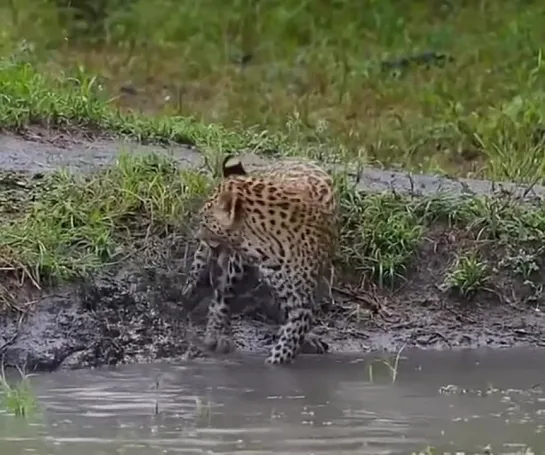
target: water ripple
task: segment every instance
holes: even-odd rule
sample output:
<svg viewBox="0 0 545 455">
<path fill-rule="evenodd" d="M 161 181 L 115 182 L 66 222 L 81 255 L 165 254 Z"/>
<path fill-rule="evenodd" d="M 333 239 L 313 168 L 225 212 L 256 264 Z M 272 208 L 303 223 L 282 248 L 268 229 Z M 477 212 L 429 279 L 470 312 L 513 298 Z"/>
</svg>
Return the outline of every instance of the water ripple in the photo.
<svg viewBox="0 0 545 455">
<path fill-rule="evenodd" d="M 78 372 L 63 372 L 35 377 L 33 381 L 44 411 L 42 420 L 30 424 L 0 414 L 0 438 L 4 454 L 36 453 L 61 455 L 122 454 L 268 454 L 272 453 L 293 454 L 404 454 L 420 450 L 430 444 L 449 450 L 476 451 L 489 444 L 496 445 L 496 453 L 513 453 L 512 447 L 527 444 L 545 449 L 541 433 L 545 427 L 542 390 L 525 385 L 538 383 L 545 366 L 533 357 L 505 352 L 485 357 L 477 352 L 473 364 L 466 354 L 409 353 L 401 365 L 396 384 L 374 372 L 374 383 L 367 382 L 365 363 L 331 357 L 305 361 L 292 368 L 269 369 L 259 361 L 244 363 L 134 365 L 120 368 Z"/>
</svg>

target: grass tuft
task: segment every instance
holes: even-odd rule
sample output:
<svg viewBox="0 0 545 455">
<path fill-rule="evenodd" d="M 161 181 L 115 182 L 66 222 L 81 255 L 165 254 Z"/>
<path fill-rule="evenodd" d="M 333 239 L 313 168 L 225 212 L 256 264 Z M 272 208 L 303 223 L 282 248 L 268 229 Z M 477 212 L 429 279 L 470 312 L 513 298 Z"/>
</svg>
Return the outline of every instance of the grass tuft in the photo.
<svg viewBox="0 0 545 455">
<path fill-rule="evenodd" d="M 403 275 L 409 261 L 422 239 L 424 227 L 420 218 L 410 206 L 404 205 L 401 197 L 391 193 L 366 195 L 347 185 L 340 183 L 338 187 L 341 201 L 341 219 L 340 248 L 338 252 L 339 260 L 343 262 L 358 273 L 368 273 L 376 279 L 380 285 L 388 283 L 392 284 L 396 278 Z"/>
<path fill-rule="evenodd" d="M 490 279 L 490 273 L 489 266 L 480 259 L 479 255 L 474 251 L 465 255 L 461 255 L 456 259 L 455 263 L 445 279 L 445 287 L 459 292 L 463 297 L 467 297 L 484 288 Z"/>
</svg>

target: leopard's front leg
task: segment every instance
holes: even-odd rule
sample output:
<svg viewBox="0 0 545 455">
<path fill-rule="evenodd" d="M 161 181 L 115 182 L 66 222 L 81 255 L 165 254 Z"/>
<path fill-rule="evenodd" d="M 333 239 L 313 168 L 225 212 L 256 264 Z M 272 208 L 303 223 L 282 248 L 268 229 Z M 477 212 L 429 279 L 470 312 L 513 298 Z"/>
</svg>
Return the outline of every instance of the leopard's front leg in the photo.
<svg viewBox="0 0 545 455">
<path fill-rule="evenodd" d="M 242 258 L 239 254 L 226 250 L 221 250 L 217 257 L 217 261 L 215 265 L 215 275 L 212 281 L 214 292 L 214 296 L 208 311 L 208 318 L 204 341 L 207 348 L 213 351 L 224 353 L 233 351 L 235 347 L 232 339 L 231 326 L 231 308 L 235 298 L 235 287 L 242 280 L 245 275 L 244 264 Z"/>
</svg>

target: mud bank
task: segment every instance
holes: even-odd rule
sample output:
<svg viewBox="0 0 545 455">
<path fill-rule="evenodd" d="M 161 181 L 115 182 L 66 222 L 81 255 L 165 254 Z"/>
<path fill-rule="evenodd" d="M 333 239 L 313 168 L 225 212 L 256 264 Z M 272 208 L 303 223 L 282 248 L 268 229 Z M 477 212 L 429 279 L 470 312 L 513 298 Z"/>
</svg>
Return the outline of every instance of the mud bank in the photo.
<svg viewBox="0 0 545 455">
<path fill-rule="evenodd" d="M 0 351 L 7 366 L 19 366 L 29 370 L 53 370 L 57 368 L 81 368 L 171 358 L 188 358 L 211 355 L 201 345 L 206 309 L 207 294 L 195 312 L 188 314 L 179 300 L 188 254 L 194 246 L 182 236 L 157 240 L 146 257 L 133 257 L 120 269 L 105 272 L 86 282 L 75 283 L 60 289 L 36 291 L 27 286 L 17 289 L 18 300 L 29 303 L 27 311 L 3 315 L 0 319 Z M 333 300 L 325 298 L 319 312 L 319 324 L 316 329 L 328 344 L 331 352 L 398 351 L 403 345 L 424 348 L 453 348 L 487 346 L 545 345 L 545 320 L 540 309 L 542 285 L 545 281 L 541 259 L 531 285 L 507 271 L 498 270 L 490 286 L 477 292 L 469 301 L 444 290 L 440 286 L 448 269 L 470 240 L 465 231 L 438 225 L 430 229 L 411 264 L 404 283 L 392 290 L 378 288 L 369 284 L 356 293 L 345 289 L 334 289 Z M 203 162 L 203 156 L 193 148 L 178 146 L 166 147 L 137 145 L 105 138 L 93 140 L 35 130 L 24 137 L 10 134 L 0 136 L 3 152 L 0 158 L 0 168 L 4 170 L 43 173 L 62 166 L 82 171 L 111 164 L 120 148 L 140 153 L 161 151 L 175 158 L 182 166 L 199 167 Z M 541 199 L 545 193 L 543 188 L 535 187 L 531 190 L 508 184 L 501 185 L 471 180 L 455 181 L 426 176 L 409 176 L 403 173 L 366 170 L 359 177 L 359 188 L 365 191 L 391 190 L 429 195 L 441 191 L 456 194 L 467 192 L 486 194 L 508 191 L 525 200 Z M 234 356 L 249 352 L 265 353 L 272 344 L 277 327 L 276 312 L 266 289 L 256 288 L 249 282 L 235 309 L 233 330 L 238 349 Z M 506 251 L 499 247 L 487 249 L 484 254 L 491 263 L 498 263 Z M 11 289 L 7 283 L 0 283 L 0 291 L 7 292 Z M 245 160 L 249 167 L 256 156 L 246 155 Z M 368 310 L 372 308 L 382 308 L 377 315 Z"/>
</svg>

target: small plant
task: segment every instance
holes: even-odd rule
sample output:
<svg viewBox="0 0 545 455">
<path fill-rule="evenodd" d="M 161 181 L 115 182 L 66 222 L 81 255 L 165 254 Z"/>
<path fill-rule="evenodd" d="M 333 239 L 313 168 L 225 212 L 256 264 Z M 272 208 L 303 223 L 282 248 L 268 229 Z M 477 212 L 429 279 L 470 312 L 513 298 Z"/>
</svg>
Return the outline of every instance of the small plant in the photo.
<svg viewBox="0 0 545 455">
<path fill-rule="evenodd" d="M 512 255 L 508 255 L 500 261 L 500 266 L 512 268 L 514 272 L 525 280 L 529 280 L 534 273 L 540 270 L 537 260 L 540 251 L 534 252 L 529 252 L 521 248 L 520 248 L 516 254 Z"/>
<path fill-rule="evenodd" d="M 401 358 L 401 354 L 407 345 L 403 345 L 393 358 L 386 358 L 376 359 L 370 363 L 368 367 L 369 379 L 370 382 L 374 382 L 374 364 L 378 363 L 386 366 L 390 375 L 392 384 L 396 382 L 398 374 L 399 362 Z"/>
<path fill-rule="evenodd" d="M 338 259 L 354 270 L 368 272 L 376 279 L 381 286 L 387 283 L 392 284 L 396 278 L 403 276 L 407 265 L 419 244 L 422 238 L 424 227 L 410 205 L 406 204 L 404 199 L 392 193 L 374 194 L 364 194 L 349 186 L 341 180 L 338 185 L 341 201 L 342 218 L 341 223 L 341 244 Z"/>
<path fill-rule="evenodd" d="M 17 417 L 29 417 L 31 413 L 37 409 L 37 401 L 35 397 L 29 380 L 29 376 L 25 375 L 20 369 L 21 380 L 16 384 L 10 383 L 6 377 L 3 365 L 0 377 L 0 393 L 4 408 L 7 412 L 11 413 Z"/>
<path fill-rule="evenodd" d="M 445 281 L 445 288 L 455 290 L 465 297 L 472 295 L 480 289 L 485 287 L 489 279 L 489 269 L 488 265 L 480 260 L 477 253 L 473 252 L 466 255 L 458 257 L 452 269 L 448 274 Z"/>
</svg>

